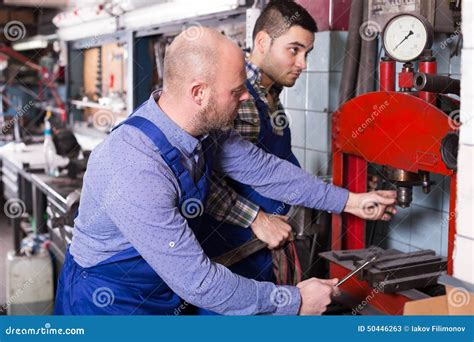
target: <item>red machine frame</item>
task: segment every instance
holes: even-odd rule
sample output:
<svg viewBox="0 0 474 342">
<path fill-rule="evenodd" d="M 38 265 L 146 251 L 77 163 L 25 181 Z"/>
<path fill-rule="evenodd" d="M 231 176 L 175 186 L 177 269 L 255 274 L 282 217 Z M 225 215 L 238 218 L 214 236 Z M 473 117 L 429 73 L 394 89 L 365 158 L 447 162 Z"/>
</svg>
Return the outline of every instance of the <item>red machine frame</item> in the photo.
<svg viewBox="0 0 474 342">
<path fill-rule="evenodd" d="M 335 185 L 344 187 L 355 193 L 365 192 L 367 188 L 367 163 L 374 163 L 413 172 L 424 171 L 450 176 L 450 197 L 448 245 L 448 274 L 452 274 L 452 259 L 455 230 L 455 214 L 456 182 L 455 171 L 448 169 L 442 160 L 441 153 L 441 141 L 450 132 L 455 131 L 449 117 L 434 105 L 437 94 L 422 92 L 418 92 L 418 97 L 408 93 L 395 92 L 395 61 L 385 59 L 380 62 L 380 91 L 362 95 L 347 102 L 333 114 L 332 140 L 333 144 L 333 180 Z M 332 250 L 365 248 L 365 221 L 351 214 L 332 215 Z M 367 283 L 353 277 L 341 287 L 355 298 L 362 300 L 371 295 L 371 305 L 385 313 L 392 314 L 402 314 L 404 303 L 413 299 L 399 294 L 374 293 Z M 331 277 L 343 278 L 350 270 L 331 262 L 330 267 Z M 420 72 L 436 73 L 436 60 L 418 63 Z M 403 72 L 399 76 L 400 87 L 404 87 L 402 83 L 413 80 L 413 72 Z"/>
</svg>

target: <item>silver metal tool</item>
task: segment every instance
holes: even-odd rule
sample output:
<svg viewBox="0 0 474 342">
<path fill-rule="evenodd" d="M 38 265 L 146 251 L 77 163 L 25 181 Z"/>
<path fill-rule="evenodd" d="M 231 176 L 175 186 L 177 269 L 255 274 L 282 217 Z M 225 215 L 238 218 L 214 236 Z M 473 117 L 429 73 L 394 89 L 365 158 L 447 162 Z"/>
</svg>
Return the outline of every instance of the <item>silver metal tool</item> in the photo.
<svg viewBox="0 0 474 342">
<path fill-rule="evenodd" d="M 341 285 L 354 275 L 373 262 L 378 258 L 378 256 L 374 256 L 369 260 L 364 263 L 360 266 L 348 274 L 336 284 L 336 287 L 338 287 Z"/>
</svg>

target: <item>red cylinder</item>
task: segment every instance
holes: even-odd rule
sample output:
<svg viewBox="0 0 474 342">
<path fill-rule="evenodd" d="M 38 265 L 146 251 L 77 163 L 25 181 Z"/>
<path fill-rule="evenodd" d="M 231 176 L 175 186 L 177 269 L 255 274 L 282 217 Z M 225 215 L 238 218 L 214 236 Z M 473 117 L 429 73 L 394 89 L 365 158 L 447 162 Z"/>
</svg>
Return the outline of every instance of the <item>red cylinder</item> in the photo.
<svg viewBox="0 0 474 342">
<path fill-rule="evenodd" d="M 419 72 L 423 73 L 432 74 L 436 74 L 437 72 L 437 66 L 436 59 L 433 57 L 429 57 L 427 58 L 422 58 L 419 63 Z M 418 97 L 430 103 L 431 104 L 436 106 L 436 103 L 437 93 L 419 91 L 418 93 Z"/>
<path fill-rule="evenodd" d="M 396 65 L 394 60 L 385 57 L 384 56 L 380 62 L 380 91 L 395 91 Z"/>
</svg>

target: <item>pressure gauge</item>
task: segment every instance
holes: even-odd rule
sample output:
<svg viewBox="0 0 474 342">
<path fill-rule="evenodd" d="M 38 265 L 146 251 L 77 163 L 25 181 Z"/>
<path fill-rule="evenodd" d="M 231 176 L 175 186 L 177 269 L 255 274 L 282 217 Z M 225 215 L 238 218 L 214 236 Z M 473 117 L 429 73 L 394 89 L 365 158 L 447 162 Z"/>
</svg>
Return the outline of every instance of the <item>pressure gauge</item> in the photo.
<svg viewBox="0 0 474 342">
<path fill-rule="evenodd" d="M 383 34 L 383 44 L 386 54 L 393 59 L 400 62 L 406 62 L 415 60 L 421 55 L 424 49 L 428 49 L 431 47 L 433 40 L 433 29 L 428 20 L 420 16 L 406 13 L 398 15 L 390 19 L 384 29 Z"/>
</svg>

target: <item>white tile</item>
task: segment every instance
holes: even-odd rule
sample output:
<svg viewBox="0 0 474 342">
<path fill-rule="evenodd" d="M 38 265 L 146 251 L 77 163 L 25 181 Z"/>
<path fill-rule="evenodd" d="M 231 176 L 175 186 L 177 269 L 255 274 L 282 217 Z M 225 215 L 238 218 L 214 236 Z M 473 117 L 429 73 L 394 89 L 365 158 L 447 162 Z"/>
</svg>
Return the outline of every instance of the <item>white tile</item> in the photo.
<svg viewBox="0 0 474 342">
<path fill-rule="evenodd" d="M 305 149 L 296 147 L 292 147 L 292 151 L 295 156 L 299 162 L 301 167 L 301 168 L 305 169 Z"/>
<path fill-rule="evenodd" d="M 422 249 L 433 249 L 437 254 L 441 254 L 442 228 L 443 230 L 442 212 L 417 206 L 413 203 L 411 211 L 411 232 L 410 245 Z"/>
<path fill-rule="evenodd" d="M 291 132 L 291 142 L 292 146 L 304 148 L 305 146 L 305 131 L 306 121 L 305 112 L 303 111 L 291 109 L 287 109 L 285 112 L 289 120 Z"/>
<path fill-rule="evenodd" d="M 474 145 L 474 86 L 473 82 L 474 78 L 474 67 L 472 62 L 474 57 L 474 50 L 470 49 L 463 49 L 462 54 L 462 63 L 461 98 L 462 97 L 460 117 L 462 124 L 460 131 L 460 142 L 472 145 Z"/>
<path fill-rule="evenodd" d="M 318 112 L 306 112 L 306 148 L 326 152 L 330 152 L 330 144 L 329 137 L 331 136 L 329 124 L 328 113 Z"/>
<path fill-rule="evenodd" d="M 463 1 L 462 6 L 462 32 L 474 32 L 474 1 Z M 470 34 L 463 34 L 463 46 L 466 48 L 474 48 L 474 35 Z"/>
<path fill-rule="evenodd" d="M 329 158 L 327 153 L 310 150 L 306 150 L 305 157 L 305 170 L 310 173 L 315 175 L 322 176 L 327 175 L 330 168 Z"/>
<path fill-rule="evenodd" d="M 400 242 L 389 238 L 388 240 L 387 238 L 387 244 L 386 242 L 387 249 L 395 249 L 400 251 L 401 252 L 406 252 L 406 253 L 410 252 L 410 246 L 406 244 Z"/>
<path fill-rule="evenodd" d="M 445 212 L 449 212 L 450 208 L 450 203 L 451 183 L 451 177 L 445 177 L 443 184 L 443 190 L 444 188 L 443 195 L 443 211 Z"/>
<path fill-rule="evenodd" d="M 457 233 L 466 237 L 474 238 L 474 200 L 473 196 L 474 192 L 474 184 L 473 180 L 474 168 L 474 146 L 461 145 L 459 150 L 458 161 L 457 197 L 456 204 L 457 213 L 456 218 Z"/>
<path fill-rule="evenodd" d="M 286 108 L 287 106 L 287 105 L 286 101 L 288 96 L 287 97 L 288 89 L 289 88 L 284 87 L 283 90 L 280 95 L 280 101 L 283 107 Z"/>
<path fill-rule="evenodd" d="M 449 72 L 451 75 L 456 74 L 460 74 L 461 72 L 461 56 L 454 56 L 450 58 L 450 67 Z"/>
<path fill-rule="evenodd" d="M 430 193 L 426 194 L 422 192 L 422 187 L 418 186 L 413 187 L 413 203 L 425 207 L 442 211 L 443 209 L 444 182 L 444 176 L 437 174 L 431 174 L 430 177 L 431 180 L 437 182 L 433 186 L 432 184 Z"/>
<path fill-rule="evenodd" d="M 329 108 L 329 79 L 330 73 L 316 73 L 308 73 L 308 93 L 307 110 L 317 111 L 322 112 L 328 112 Z"/>
<path fill-rule="evenodd" d="M 286 107 L 294 109 L 305 110 L 306 106 L 307 73 L 303 72 L 298 79 L 293 87 L 288 88 L 286 96 L 287 96 L 286 103 Z"/>
<path fill-rule="evenodd" d="M 339 107 L 339 91 L 342 77 L 342 73 L 340 72 L 331 72 L 330 74 L 329 87 L 329 111 L 332 112 L 336 111 Z"/>
<path fill-rule="evenodd" d="M 474 240 L 458 236 L 456 236 L 455 241 L 455 246 L 453 256 L 453 275 L 454 277 L 472 284 L 474 284 L 474 268 L 472 265 L 474 258 Z"/>
<path fill-rule="evenodd" d="M 331 31 L 331 39 L 330 46 L 331 44 L 330 67 L 330 71 L 337 71 L 341 72 L 342 71 L 345 55 L 345 48 L 347 40 L 348 32 L 346 31 Z"/>
<path fill-rule="evenodd" d="M 410 244 L 411 225 L 410 216 L 411 208 L 407 208 L 403 209 L 401 208 L 397 208 L 398 212 L 392 219 L 389 223 L 389 229 L 386 237 L 399 241 L 408 245 Z"/>
<path fill-rule="evenodd" d="M 314 50 L 308 55 L 307 66 L 307 71 L 313 71 L 326 72 L 330 70 L 330 31 L 325 31 L 321 32 L 316 32 L 315 37 Z"/>
<path fill-rule="evenodd" d="M 441 219 L 443 223 L 441 234 L 441 240 L 440 255 L 441 255 L 446 257 L 448 253 L 448 231 L 449 233 L 448 224 L 449 214 L 447 213 L 442 213 L 442 217 Z"/>
</svg>

